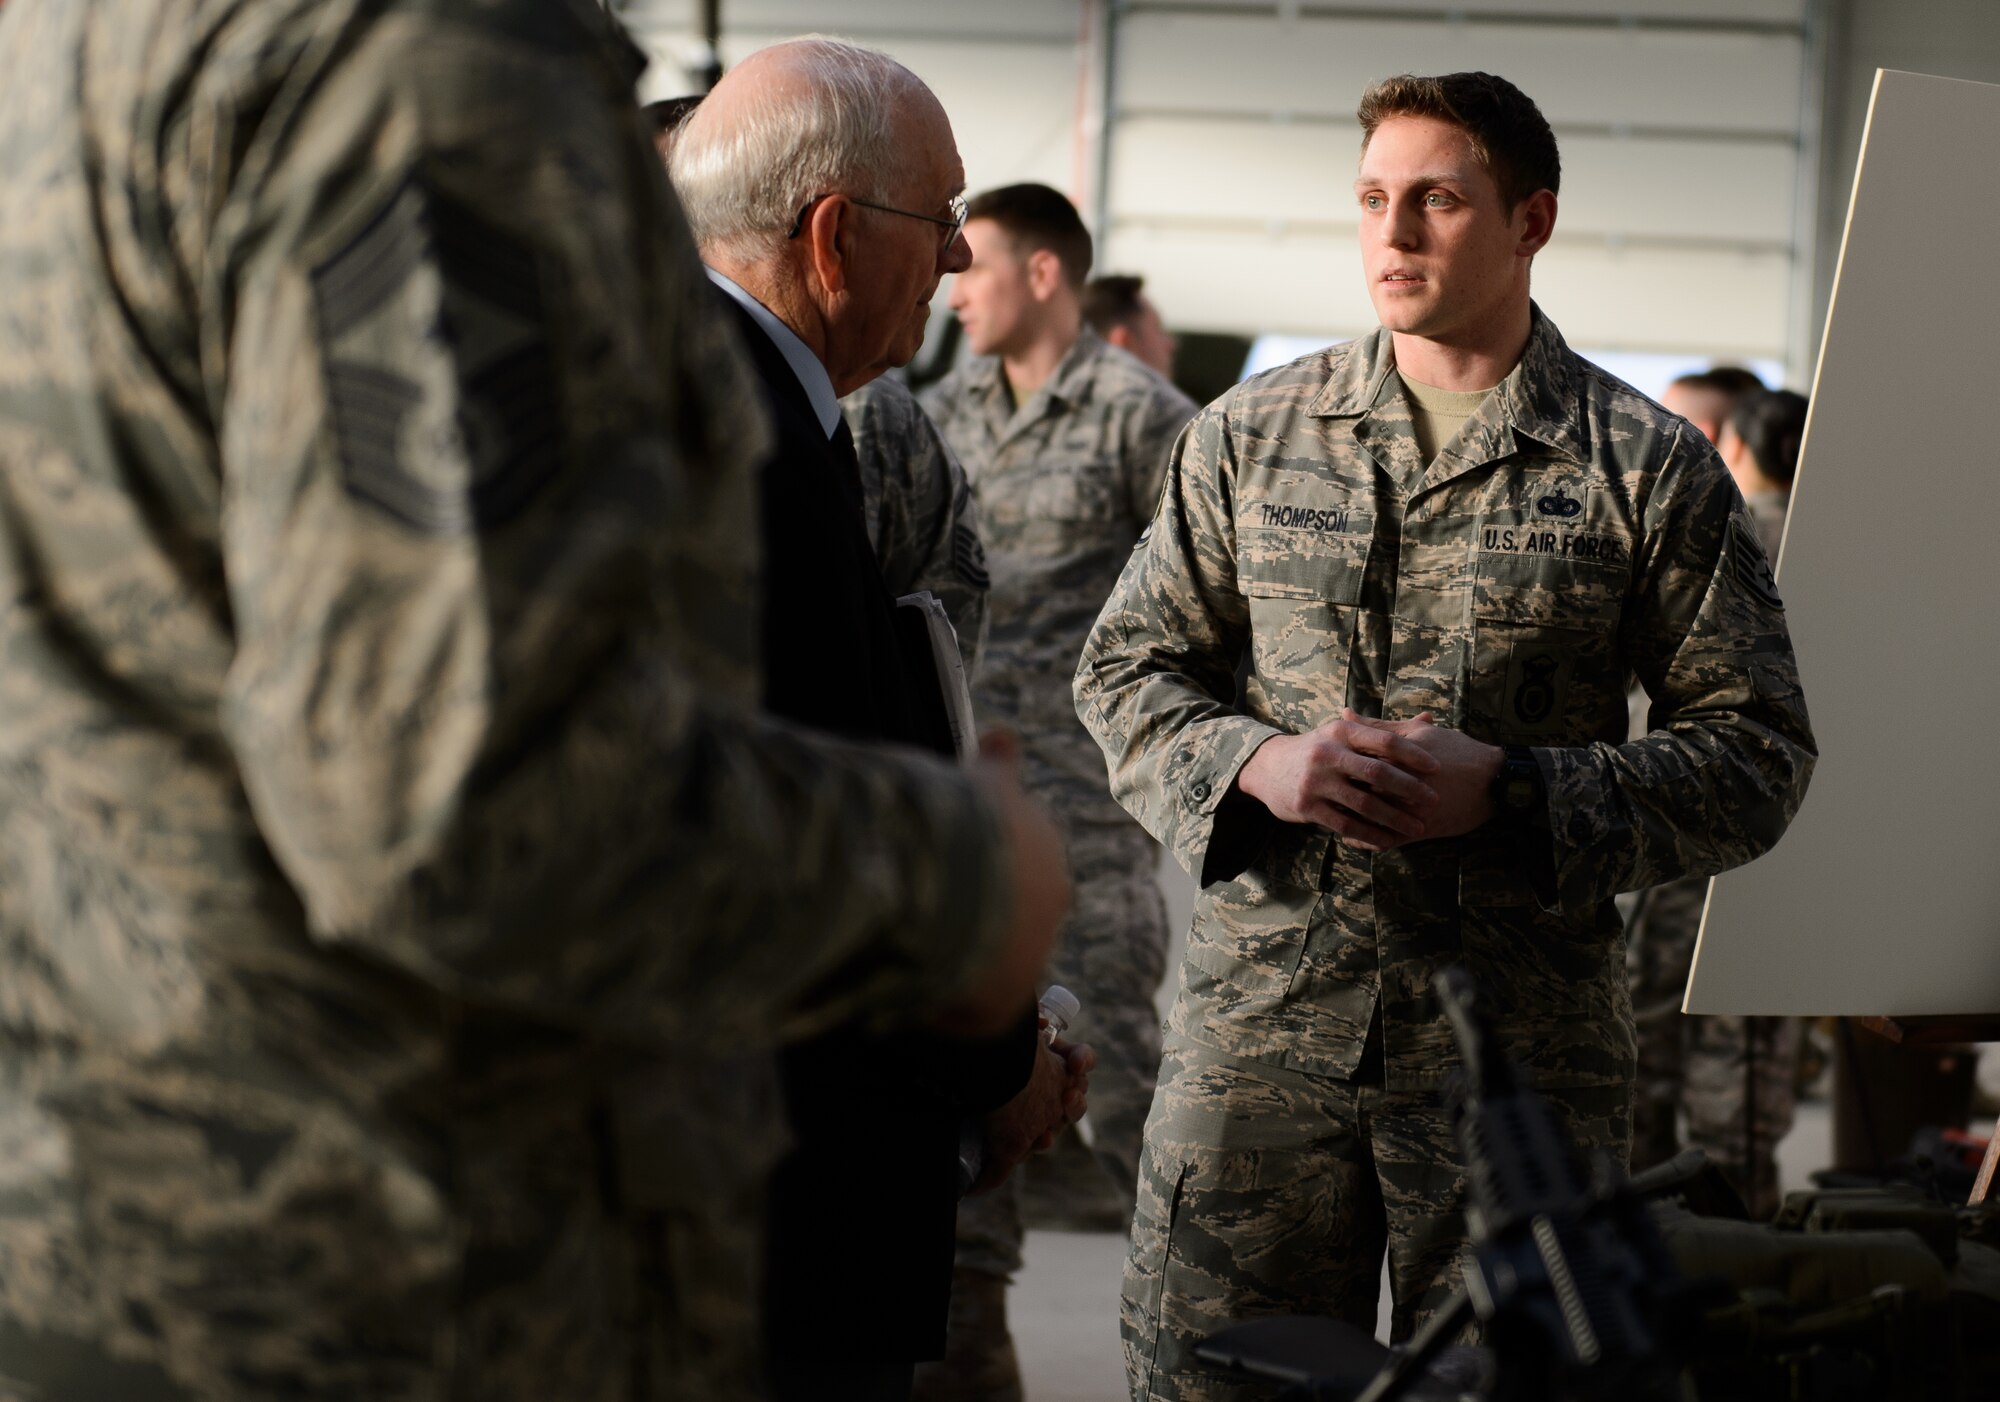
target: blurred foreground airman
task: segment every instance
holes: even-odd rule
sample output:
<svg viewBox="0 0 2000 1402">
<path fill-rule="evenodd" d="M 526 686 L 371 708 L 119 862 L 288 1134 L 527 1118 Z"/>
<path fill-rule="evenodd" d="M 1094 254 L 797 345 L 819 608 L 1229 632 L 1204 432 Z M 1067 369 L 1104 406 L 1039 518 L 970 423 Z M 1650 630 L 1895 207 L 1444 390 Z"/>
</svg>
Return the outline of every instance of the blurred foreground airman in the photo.
<svg viewBox="0 0 2000 1402">
<path fill-rule="evenodd" d="M 109 0 L 8 5 L 0 20 L 0 902 L 0 1398 L 734 1398 L 754 1392 L 757 1214 L 777 1140 L 769 1048 L 842 1018 L 941 1008 L 967 1033 L 997 1030 L 1028 1000 L 1063 900 L 1055 840 L 1008 783 L 754 721 L 752 472 L 768 438 L 630 98 L 639 59 L 584 0 L 360 4 L 352 0 Z"/>
</svg>

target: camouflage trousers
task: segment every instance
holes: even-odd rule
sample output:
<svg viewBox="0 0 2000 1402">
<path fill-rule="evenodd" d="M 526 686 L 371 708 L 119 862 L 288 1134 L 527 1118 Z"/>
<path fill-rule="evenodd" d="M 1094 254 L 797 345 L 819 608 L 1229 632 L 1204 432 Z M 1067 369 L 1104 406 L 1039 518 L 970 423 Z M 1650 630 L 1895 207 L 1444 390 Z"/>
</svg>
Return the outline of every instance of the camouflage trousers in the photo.
<svg viewBox="0 0 2000 1402">
<path fill-rule="evenodd" d="M 1707 880 L 1690 880 L 1650 889 L 1642 894 L 1629 923 L 1628 972 L 1637 1022 L 1638 1068 L 1634 1095 L 1632 1169 L 1637 1172 L 1668 1160 L 1683 1147 L 1699 1147 L 1741 1193 L 1754 1218 L 1768 1221 L 1782 1204 L 1775 1149 L 1793 1125 L 1801 1025 L 1796 1018 L 1685 1015 L 1680 1012 L 1707 888 Z"/>
<path fill-rule="evenodd" d="M 1207 1336 L 1235 1321 L 1274 1315 L 1332 1315 L 1373 1334 L 1385 1253 L 1393 1303 L 1393 1338 L 1402 1341 L 1447 1301 L 1461 1274 L 1465 1173 L 1441 1098 L 1436 1092 L 1403 1092 L 1326 1078 L 1234 1056 L 1180 1036 L 1169 1036 L 1149 1124 L 1119 1320 L 1133 1402 L 1245 1402 L 1277 1396 L 1275 1385 L 1235 1379 L 1197 1363 L 1192 1350 Z M 1624 1156 L 1629 1088 L 1623 1083 L 1548 1091 L 1581 1146 Z"/>
<path fill-rule="evenodd" d="M 1074 884 L 1073 906 L 1050 964 L 1047 981 L 1067 987 L 1078 996 L 1082 1009 L 1067 1038 L 1091 1045 L 1098 1059 L 1090 1078 L 1089 1109 L 1081 1128 L 1097 1172 L 1129 1213 L 1135 1189 L 1143 1130 L 1160 1062 L 1161 1022 L 1155 998 L 1164 970 L 1168 932 L 1165 905 L 1158 886 L 1158 847 L 1137 824 L 1069 823 L 1064 831 Z M 960 1204 L 957 1265 L 1010 1278 L 1021 1266 L 1020 1174 L 1037 1171 L 1043 1160 L 1030 1160 L 1003 1187 Z"/>
</svg>

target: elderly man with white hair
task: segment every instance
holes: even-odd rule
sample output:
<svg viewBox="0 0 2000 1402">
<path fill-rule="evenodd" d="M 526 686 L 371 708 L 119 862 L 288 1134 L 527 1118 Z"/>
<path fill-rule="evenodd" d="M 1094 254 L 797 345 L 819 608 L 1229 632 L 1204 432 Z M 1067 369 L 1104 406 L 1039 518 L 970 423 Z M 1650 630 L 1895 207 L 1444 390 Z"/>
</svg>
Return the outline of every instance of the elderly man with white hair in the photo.
<svg viewBox="0 0 2000 1402">
<path fill-rule="evenodd" d="M 951 750 L 927 655 L 904 641 L 865 530 L 854 450 L 837 399 L 914 356 L 941 276 L 965 268 L 963 171 L 944 109 L 917 77 L 884 55 L 838 41 L 809 37 L 756 52 L 721 82 L 678 132 L 670 167 L 707 266 L 736 319 L 775 421 L 779 445 L 764 470 L 759 522 L 766 568 L 761 625 L 768 710 L 846 736 Z M 999 1181 L 1019 1158 L 1082 1113 L 1089 1049 L 1039 1045 L 1031 1007 L 1008 1035 L 977 1043 L 915 1031 L 888 1038 L 841 1025 L 785 1054 L 786 1112 L 798 1144 L 774 1177 L 768 1223 L 766 1315 L 768 1375 L 777 1397 L 907 1399 L 916 1361 L 942 1355 L 951 1279 L 960 1124 L 981 1116 L 988 1164 L 981 1187 Z"/>
<path fill-rule="evenodd" d="M 943 274 L 967 267 L 970 253 L 958 233 L 964 219 L 964 175 L 947 116 L 922 80 L 883 54 L 838 41 L 813 37 L 771 46 L 745 59 L 685 121 L 672 158 L 672 177 L 711 273 L 767 334 L 780 324 L 800 345 L 779 344 L 819 410 L 818 381 L 824 375 L 836 398 L 910 360 L 920 346 L 932 296 Z M 800 347 L 819 363 L 819 375 L 802 368 Z"/>
</svg>

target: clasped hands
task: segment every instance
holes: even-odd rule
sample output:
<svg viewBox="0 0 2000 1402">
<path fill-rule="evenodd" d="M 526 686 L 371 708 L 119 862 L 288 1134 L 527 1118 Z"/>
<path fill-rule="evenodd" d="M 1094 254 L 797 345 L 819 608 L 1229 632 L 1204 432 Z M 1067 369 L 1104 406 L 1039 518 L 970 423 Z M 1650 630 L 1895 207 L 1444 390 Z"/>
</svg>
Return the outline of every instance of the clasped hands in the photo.
<svg viewBox="0 0 2000 1402">
<path fill-rule="evenodd" d="M 1279 820 L 1322 826 L 1361 851 L 1380 852 L 1420 840 L 1456 836 L 1479 827 L 1492 817 L 1491 788 L 1504 756 L 1501 748 L 1433 723 L 1429 711 L 1401 722 L 1370 719 L 1344 707 L 1340 717 L 1304 734 L 1272 737 L 1259 746 L 1237 775 L 1236 788 L 1265 805 Z"/>
<path fill-rule="evenodd" d="M 1037 1041 L 1034 1068 L 1027 1086 L 1011 1100 L 986 1116 L 984 1124 L 986 1155 L 982 1172 L 968 1192 L 976 1195 L 998 1186 L 1018 1163 L 1032 1153 L 1050 1149 L 1062 1129 L 1081 1118 L 1087 1107 L 1088 1073 L 1095 1065 L 1095 1052 L 1086 1044 L 1073 1044 L 1057 1036 L 1048 1047 Z"/>
</svg>

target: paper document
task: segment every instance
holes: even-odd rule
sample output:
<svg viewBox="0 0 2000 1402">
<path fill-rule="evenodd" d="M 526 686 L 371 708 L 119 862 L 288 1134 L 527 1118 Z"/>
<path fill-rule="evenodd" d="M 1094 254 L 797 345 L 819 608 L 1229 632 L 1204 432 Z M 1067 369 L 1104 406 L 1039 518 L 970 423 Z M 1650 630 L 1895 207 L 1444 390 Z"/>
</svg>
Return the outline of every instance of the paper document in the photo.
<svg viewBox="0 0 2000 1402">
<path fill-rule="evenodd" d="M 922 619 L 955 752 L 963 760 L 968 761 L 976 755 L 978 740 L 967 673 L 954 626 L 937 596 L 927 590 L 899 597 L 898 608 L 912 610 Z"/>
</svg>

